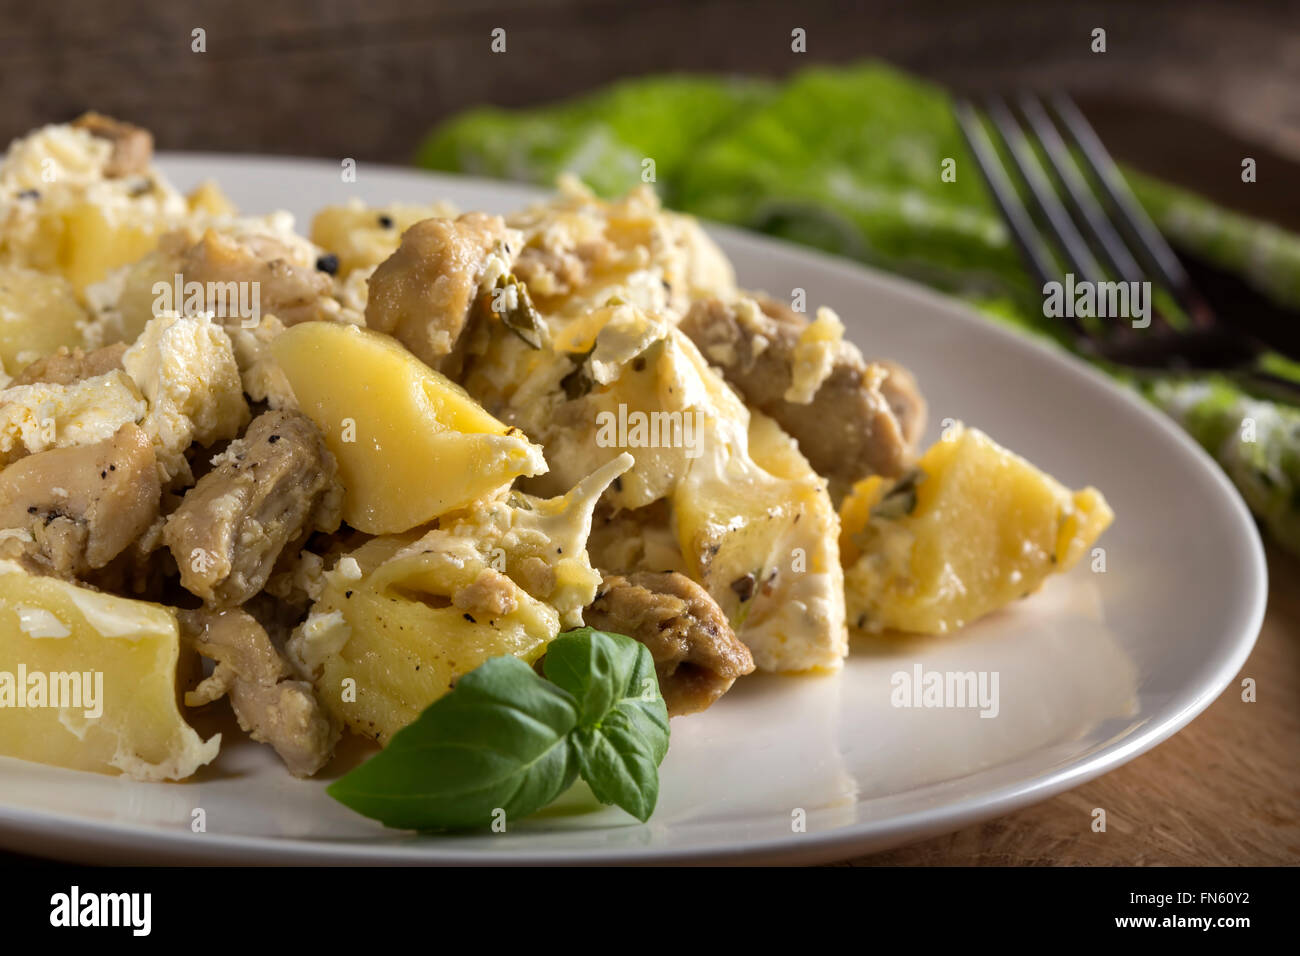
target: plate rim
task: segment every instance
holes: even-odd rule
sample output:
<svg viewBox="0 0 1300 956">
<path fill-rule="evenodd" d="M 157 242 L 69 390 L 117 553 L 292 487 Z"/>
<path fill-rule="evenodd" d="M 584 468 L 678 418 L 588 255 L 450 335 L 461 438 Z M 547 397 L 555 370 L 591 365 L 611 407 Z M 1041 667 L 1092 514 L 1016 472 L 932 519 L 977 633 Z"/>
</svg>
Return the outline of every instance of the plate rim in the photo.
<svg viewBox="0 0 1300 956">
<path fill-rule="evenodd" d="M 740 845 L 734 838 L 690 847 L 555 850 L 459 851 L 430 843 L 380 844 L 362 839 L 342 842 L 240 834 L 201 835 L 131 822 L 91 820 L 81 816 L 0 805 L 0 835 L 7 846 L 26 852 L 84 860 L 78 849 L 93 848 L 114 857 L 153 861 L 281 864 L 286 865 L 376 864 L 401 865 L 713 864 L 812 863 L 842 860 L 959 829 L 969 824 L 1006 815 L 1086 783 L 1142 755 L 1183 729 L 1223 693 L 1249 657 L 1262 627 L 1268 595 L 1268 570 L 1261 534 L 1242 497 L 1213 458 L 1165 414 L 1063 348 L 990 321 L 961 300 L 859 262 L 725 224 L 698 219 L 709 234 L 723 243 L 807 263 L 851 281 L 870 280 L 930 311 L 939 311 L 1071 376 L 1124 403 L 1126 412 L 1162 432 L 1211 474 L 1220 497 L 1228 502 L 1249 559 L 1249 615 L 1230 633 L 1225 629 L 1219 663 L 1189 696 L 1184 686 L 1164 705 L 1165 715 L 1065 766 L 940 805 L 802 834 L 797 840 L 785 835 Z M 362 170 L 427 183 L 498 191 L 511 201 L 531 202 L 546 197 L 550 191 L 514 182 L 366 162 Z M 258 154 L 162 151 L 157 156 L 158 166 L 171 179 L 170 163 L 229 167 L 247 163 L 337 170 L 328 159 Z M 131 854 L 120 853 L 124 842 L 130 842 Z M 220 179 L 220 170 L 213 170 L 208 178 Z"/>
</svg>

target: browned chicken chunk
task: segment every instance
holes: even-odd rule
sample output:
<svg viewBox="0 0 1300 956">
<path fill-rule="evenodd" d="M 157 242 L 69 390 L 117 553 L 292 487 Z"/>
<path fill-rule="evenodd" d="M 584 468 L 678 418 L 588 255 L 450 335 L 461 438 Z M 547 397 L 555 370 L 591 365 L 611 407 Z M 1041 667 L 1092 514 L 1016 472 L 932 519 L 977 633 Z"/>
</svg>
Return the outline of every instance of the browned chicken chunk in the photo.
<svg viewBox="0 0 1300 956">
<path fill-rule="evenodd" d="M 302 777 L 313 775 L 329 761 L 342 730 L 317 700 L 311 684 L 297 678 L 288 662 L 277 650 L 264 628 L 248 613 L 240 609 L 204 610 L 178 612 L 186 637 L 202 655 L 217 663 L 212 674 L 184 697 L 187 706 L 197 707 L 228 695 L 241 728 L 255 740 L 272 746 L 292 774 Z"/>
<path fill-rule="evenodd" d="M 455 591 L 452 597 L 452 605 L 476 618 L 491 619 L 507 616 L 518 607 L 511 580 L 505 575 L 491 568 L 485 568 L 472 583 Z"/>
<path fill-rule="evenodd" d="M 9 387 L 41 383 L 68 385 L 104 374 L 115 369 L 123 369 L 122 356 L 128 346 L 124 343 L 116 343 L 92 351 L 88 353 L 79 348 L 60 347 L 57 352 L 33 362 L 21 370 L 11 382 Z"/>
<path fill-rule="evenodd" d="M 324 304 L 332 292 L 332 280 L 327 273 L 292 262 L 290 250 L 274 238 L 254 235 L 235 238 L 208 229 L 201 239 L 185 250 L 181 258 L 180 269 L 186 282 L 198 282 L 211 289 L 239 289 L 232 283 L 257 282 L 258 306 L 263 314 L 272 314 L 286 325 L 315 320 L 327 320 L 332 316 Z"/>
<path fill-rule="evenodd" d="M 926 422 L 927 407 L 915 377 L 907 368 L 892 360 L 873 360 L 874 364 L 884 369 L 886 374 L 880 383 L 880 391 L 888 403 L 898 423 L 904 438 L 910 448 L 915 451 L 923 436 Z"/>
<path fill-rule="evenodd" d="M 508 238 L 508 231 L 501 217 L 471 212 L 454 219 L 429 219 L 416 223 L 404 232 L 398 250 L 375 269 L 368 282 L 369 290 L 365 316 L 367 326 L 394 336 L 418 357 L 434 368 L 451 354 L 477 302 L 489 255 Z"/>
<path fill-rule="evenodd" d="M 104 172 L 108 178 L 118 178 L 146 172 L 152 158 L 153 138 L 149 130 L 94 112 L 87 112 L 73 122 L 71 126 L 85 130 L 95 137 L 109 141 L 113 148 Z"/>
<path fill-rule="evenodd" d="M 924 425 L 925 405 L 911 374 L 895 363 L 867 363 L 853 345 L 841 341 L 835 348 L 832 362 L 810 401 L 798 402 L 787 397 L 795 376 L 796 347 L 808 320 L 771 299 L 759 299 L 761 310 L 745 310 L 714 299 L 696 301 L 679 326 L 750 404 L 776 420 L 794 438 L 814 469 L 830 480 L 832 493 L 839 498 L 856 481 L 871 474 L 898 476 L 908 467 Z"/>
<path fill-rule="evenodd" d="M 180 568 L 182 586 L 212 606 L 240 605 L 263 588 L 283 548 L 309 530 L 336 531 L 340 520 L 341 495 L 336 463 L 313 422 L 297 411 L 268 411 L 252 421 L 243 437 L 232 442 L 213 467 L 186 495 L 178 508 L 168 519 L 162 535 Z"/>
<path fill-rule="evenodd" d="M 646 645 L 654 659 L 660 687 L 670 717 L 704 711 L 730 688 L 737 677 L 752 673 L 755 666 L 748 648 L 737 639 L 721 609 L 703 588 L 679 572 L 638 572 L 626 576 L 606 573 L 595 601 L 583 611 L 584 622 L 589 626 L 632 637 Z"/>
<path fill-rule="evenodd" d="M 125 424 L 109 439 L 90 445 L 51 449 L 21 459 L 0 471 L 0 549 L 0 555 L 17 560 L 42 573 L 72 578 L 105 566 L 147 530 L 159 513 L 160 488 L 153 446 L 148 436 L 134 424 Z"/>
</svg>

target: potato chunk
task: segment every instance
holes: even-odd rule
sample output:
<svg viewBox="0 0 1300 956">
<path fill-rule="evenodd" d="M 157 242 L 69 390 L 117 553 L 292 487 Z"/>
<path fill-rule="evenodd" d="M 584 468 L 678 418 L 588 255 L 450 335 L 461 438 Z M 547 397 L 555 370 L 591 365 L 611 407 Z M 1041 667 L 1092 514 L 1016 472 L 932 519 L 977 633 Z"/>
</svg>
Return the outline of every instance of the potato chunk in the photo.
<svg viewBox="0 0 1300 956">
<path fill-rule="evenodd" d="M 26 365 L 57 350 L 62 346 L 75 347 L 82 344 L 83 338 L 80 326 L 87 318 L 71 284 L 62 276 L 14 266 L 0 266 L 0 362 L 9 374 L 15 374 Z"/>
<path fill-rule="evenodd" d="M 915 471 L 894 481 L 875 476 L 860 481 L 842 505 L 841 555 L 846 569 L 846 595 L 849 624 L 869 631 L 888 629 L 933 634 L 945 634 L 1038 589 L 1049 574 L 1066 571 L 1077 562 L 1113 520 L 1113 513 L 1098 490 L 1089 487 L 1075 493 L 977 430 L 957 428 L 922 455 Z"/>
<path fill-rule="evenodd" d="M 340 278 L 358 269 L 373 269 L 396 251 L 403 233 L 416 223 L 429 218 L 455 217 L 456 211 L 446 203 L 434 202 L 427 205 L 394 203 L 381 207 L 369 207 L 356 198 L 346 204 L 325 207 L 318 211 L 311 223 L 310 238 L 318 246 L 337 256 Z"/>
<path fill-rule="evenodd" d="M 59 251 L 59 265 L 68 279 L 79 292 L 91 284 L 103 280 L 111 270 L 136 261 L 155 247 L 164 225 L 141 217 L 132 223 L 108 218 L 99 206 L 89 201 L 70 206 L 64 213 L 62 241 Z"/>
<path fill-rule="evenodd" d="M 314 420 L 338 462 L 340 478 L 345 488 L 344 520 L 353 527 L 374 535 L 408 530 L 503 487 L 518 476 L 544 474 L 546 467 L 541 448 L 530 443 L 518 429 L 511 429 L 486 412 L 463 389 L 419 361 L 394 340 L 382 334 L 342 324 L 308 322 L 289 329 L 272 343 L 273 354 L 286 376 L 302 411 Z"/>
<path fill-rule="evenodd" d="M 847 652 L 842 572 L 837 549 L 838 519 L 826 488 L 826 481 L 816 474 L 790 437 L 772 420 L 754 411 L 747 432 L 730 434 L 725 454 L 721 444 L 694 464 L 691 472 L 673 493 L 673 516 L 679 544 L 693 574 L 725 612 L 739 638 L 749 647 L 758 670 L 781 672 L 839 669 Z"/>
<path fill-rule="evenodd" d="M 413 534 L 375 538 L 342 559 L 326 575 L 322 596 L 289 643 L 289 652 L 300 671 L 313 679 L 323 704 L 359 733 L 384 742 L 453 686 L 455 681 L 490 657 L 510 654 L 532 663 L 561 628 L 582 626 L 582 609 L 594 600 L 602 577 L 590 564 L 585 548 L 596 503 L 607 486 L 632 465 L 631 455 L 622 455 L 589 475 L 566 494 L 549 500 L 509 491 L 441 520 L 438 527 L 418 538 Z"/>
<path fill-rule="evenodd" d="M 325 578 L 324 595 L 290 641 L 289 654 L 303 672 L 313 678 L 322 704 L 337 718 L 358 733 L 384 743 L 454 685 L 454 681 L 491 657 L 510 654 L 532 663 L 561 628 L 558 613 L 491 566 L 468 539 L 435 530 L 414 543 L 407 538 L 378 537 L 343 559 Z"/>
<path fill-rule="evenodd" d="M 178 624 L 174 611 L 159 605 L 109 595 L 54 578 L 31 575 L 11 561 L 0 561 L 0 754 L 69 768 L 107 773 L 121 772 L 140 780 L 183 779 L 217 756 L 220 734 L 204 742 L 183 719 L 178 702 L 178 665 L 191 659 L 182 655 Z"/>
</svg>

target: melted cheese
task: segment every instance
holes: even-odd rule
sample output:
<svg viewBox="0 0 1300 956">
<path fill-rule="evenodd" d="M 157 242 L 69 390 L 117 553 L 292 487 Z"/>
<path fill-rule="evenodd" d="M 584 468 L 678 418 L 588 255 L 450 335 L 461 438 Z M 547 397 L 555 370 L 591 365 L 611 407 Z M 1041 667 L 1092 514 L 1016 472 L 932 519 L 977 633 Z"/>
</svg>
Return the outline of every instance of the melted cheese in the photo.
<svg viewBox="0 0 1300 956">
<path fill-rule="evenodd" d="M 183 316 L 171 311 L 151 320 L 138 340 L 124 354 L 122 363 L 149 403 L 142 426 L 155 445 L 162 482 L 189 477 L 189 468 L 183 453 L 194 442 L 205 445 L 235 437 L 249 419 L 239 371 L 228 334 L 206 315 Z"/>
<path fill-rule="evenodd" d="M 146 415 L 146 404 L 136 384 L 123 371 L 113 370 L 104 374 L 65 385 L 46 383 L 15 386 L 0 392 L 0 464 L 6 464 L 24 455 L 58 447 L 91 444 L 108 439 L 124 424 L 137 422 Z"/>
</svg>

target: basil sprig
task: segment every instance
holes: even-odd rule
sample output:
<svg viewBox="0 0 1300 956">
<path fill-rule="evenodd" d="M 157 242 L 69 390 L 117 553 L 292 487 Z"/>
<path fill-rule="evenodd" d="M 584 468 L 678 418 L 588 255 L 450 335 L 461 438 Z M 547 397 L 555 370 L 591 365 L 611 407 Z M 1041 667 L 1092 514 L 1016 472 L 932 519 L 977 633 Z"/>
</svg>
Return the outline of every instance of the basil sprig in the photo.
<svg viewBox="0 0 1300 956">
<path fill-rule="evenodd" d="M 580 774 L 600 802 L 618 805 L 644 822 L 652 813 L 658 797 L 658 767 L 668 749 L 668 718 L 648 648 L 625 636 L 583 628 L 561 634 L 549 645 L 542 678 L 515 656 L 493 658 L 460 679 L 452 691 L 429 706 L 416 720 L 393 736 L 386 749 L 327 788 L 331 796 L 358 812 L 392 827 L 421 830 L 473 828 L 491 825 L 503 811 L 507 824 L 543 808 L 567 789 Z"/>
<path fill-rule="evenodd" d="M 653 660 L 646 646 L 626 637 L 583 628 L 551 643 L 543 665 L 547 679 L 573 696 L 578 705 L 578 723 L 571 733 L 580 773 L 600 802 L 617 805 L 644 822 L 652 813 L 658 797 L 658 767 L 668 750 L 669 734 L 667 708 L 659 691 Z"/>
</svg>

